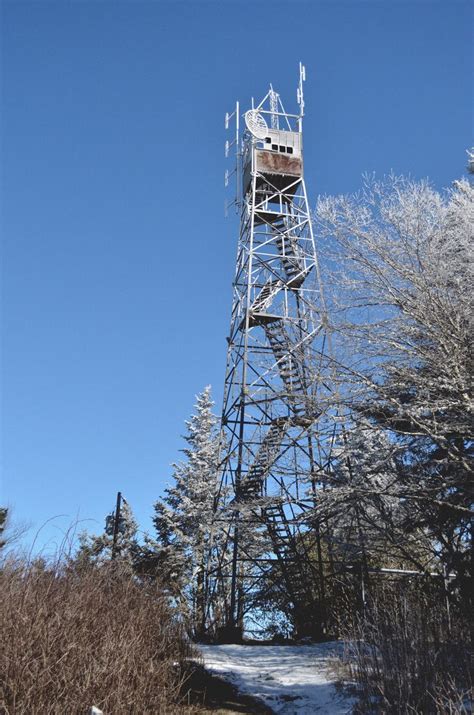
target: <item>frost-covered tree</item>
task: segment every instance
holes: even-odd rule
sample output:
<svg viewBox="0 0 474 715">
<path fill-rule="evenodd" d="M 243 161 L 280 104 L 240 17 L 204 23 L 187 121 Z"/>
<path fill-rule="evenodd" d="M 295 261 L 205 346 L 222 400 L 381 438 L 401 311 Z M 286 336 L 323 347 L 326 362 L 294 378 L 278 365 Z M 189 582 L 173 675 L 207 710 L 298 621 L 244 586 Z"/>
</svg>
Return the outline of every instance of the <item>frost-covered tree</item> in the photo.
<svg viewBox="0 0 474 715">
<path fill-rule="evenodd" d="M 166 488 L 164 497 L 155 503 L 155 514 L 153 519 L 157 534 L 156 546 L 161 572 L 179 596 L 191 615 L 195 634 L 203 632 L 206 603 L 206 567 L 213 539 L 219 537 L 213 533 L 214 502 L 219 448 L 219 438 L 216 426 L 217 419 L 212 412 L 211 389 L 209 385 L 197 397 L 196 412 L 187 423 L 187 433 L 184 438 L 187 444 L 183 451 L 185 459 L 173 465 L 173 484 Z"/>
<path fill-rule="evenodd" d="M 423 528 L 414 529 L 407 535 L 405 528 L 410 509 L 406 501 L 397 498 L 402 468 L 398 458 L 399 446 L 396 440 L 390 440 L 387 432 L 369 423 L 361 424 L 352 423 L 334 448 L 331 466 L 325 480 L 325 488 L 318 493 L 316 513 L 319 519 L 330 525 L 329 534 L 333 557 L 346 563 L 353 562 L 366 567 L 407 567 L 421 569 L 431 569 L 429 541 Z"/>
<path fill-rule="evenodd" d="M 360 195 L 319 199 L 316 219 L 319 235 L 326 239 L 326 253 L 332 253 L 331 264 L 334 269 L 329 297 L 334 345 L 334 366 L 339 382 L 340 406 L 375 430 L 385 430 L 398 450 L 399 476 L 387 492 L 405 506 L 405 533 L 422 528 L 431 535 L 436 553 L 441 556 L 447 570 L 461 573 L 465 567 L 472 512 L 472 359 L 473 273 L 472 248 L 474 209 L 474 188 L 465 181 L 457 182 L 450 191 L 440 194 L 426 182 L 419 183 L 393 177 L 383 182 L 368 181 Z"/>
<path fill-rule="evenodd" d="M 8 512 L 8 508 L 0 507 L 0 547 L 1 549 L 5 545 L 5 541 L 3 537 L 7 523 Z"/>
<path fill-rule="evenodd" d="M 331 524 L 331 539 L 341 558 L 345 561 L 367 559 L 379 550 L 384 523 L 388 520 L 393 521 L 393 513 L 397 506 L 386 494 L 397 477 L 396 466 L 391 455 L 391 447 L 382 431 L 365 430 L 358 425 L 354 426 L 343 435 L 333 451 L 332 468 L 325 481 L 325 489 L 320 492 L 317 503 L 317 510 L 320 516 Z"/>
<path fill-rule="evenodd" d="M 138 525 L 133 515 L 132 509 L 126 500 L 122 498 L 116 538 L 115 550 L 113 549 L 115 522 L 115 510 L 106 516 L 104 532 L 99 535 L 90 535 L 86 532 L 79 534 L 79 548 L 76 555 L 76 561 L 80 564 L 99 564 L 112 558 L 112 553 L 117 561 L 133 566 L 139 557 L 141 549 L 137 536 L 138 530 Z"/>
</svg>

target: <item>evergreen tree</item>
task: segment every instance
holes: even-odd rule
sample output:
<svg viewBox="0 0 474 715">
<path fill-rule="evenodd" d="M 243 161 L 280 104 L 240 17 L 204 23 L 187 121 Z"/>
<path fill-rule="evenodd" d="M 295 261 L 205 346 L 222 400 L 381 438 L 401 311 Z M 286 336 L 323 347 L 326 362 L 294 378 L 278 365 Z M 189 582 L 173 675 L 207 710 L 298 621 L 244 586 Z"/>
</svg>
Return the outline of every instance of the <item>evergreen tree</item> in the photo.
<svg viewBox="0 0 474 715">
<path fill-rule="evenodd" d="M 7 523 L 8 509 L 0 506 L 0 548 L 2 548 L 6 543 L 3 537 Z"/>
<path fill-rule="evenodd" d="M 212 526 L 214 511 L 214 501 L 219 448 L 219 438 L 216 426 L 217 421 L 212 411 L 211 389 L 209 385 L 197 397 L 196 412 L 187 423 L 186 448 L 182 450 L 186 459 L 173 465 L 173 485 L 166 488 L 164 497 L 154 504 L 155 515 L 153 519 L 157 534 L 156 551 L 162 573 L 191 616 L 195 635 L 201 634 L 204 627 L 206 603 L 206 567 L 214 536 Z"/>
</svg>

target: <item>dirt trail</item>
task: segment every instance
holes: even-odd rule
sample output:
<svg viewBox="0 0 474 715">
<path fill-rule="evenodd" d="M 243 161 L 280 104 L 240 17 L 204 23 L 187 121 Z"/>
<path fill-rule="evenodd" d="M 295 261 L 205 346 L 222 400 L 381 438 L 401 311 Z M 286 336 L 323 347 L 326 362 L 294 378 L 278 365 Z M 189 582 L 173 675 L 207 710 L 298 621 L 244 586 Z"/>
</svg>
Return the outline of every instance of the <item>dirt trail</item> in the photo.
<svg viewBox="0 0 474 715">
<path fill-rule="evenodd" d="M 185 686 L 189 694 L 186 698 L 189 704 L 197 706 L 197 715 L 240 715 L 244 713 L 256 715 L 273 715 L 273 711 L 252 697 L 240 694 L 230 683 L 209 673 L 200 664 L 194 664 L 191 674 Z"/>
</svg>

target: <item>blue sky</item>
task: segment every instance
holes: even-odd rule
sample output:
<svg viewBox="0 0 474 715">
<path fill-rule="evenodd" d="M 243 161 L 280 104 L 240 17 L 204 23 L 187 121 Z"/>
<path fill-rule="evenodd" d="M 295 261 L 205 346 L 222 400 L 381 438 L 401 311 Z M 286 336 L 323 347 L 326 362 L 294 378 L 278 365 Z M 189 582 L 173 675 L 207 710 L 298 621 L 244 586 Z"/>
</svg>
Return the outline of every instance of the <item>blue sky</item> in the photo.
<svg viewBox="0 0 474 715">
<path fill-rule="evenodd" d="M 62 514 L 44 527 L 36 544 L 51 549 L 77 516 L 89 530 L 99 532 L 120 488 L 133 507 L 142 529 L 150 529 L 152 506 L 171 476 L 170 464 L 179 457 L 185 420 L 191 414 L 195 394 L 210 382 L 220 410 L 238 226 L 234 218 L 224 219 L 224 115 L 240 98 L 242 111 L 272 83 L 288 107 L 294 102 L 299 59 L 306 64 L 305 168 L 309 195 L 357 191 L 363 172 L 394 172 L 430 178 L 438 189 L 447 186 L 465 171 L 465 149 L 472 143 L 471 38 L 472 16 L 469 2 L 417 0 L 253 2 L 104 2 L 2 1 L 2 87 L 2 503 L 11 506 L 15 520 L 31 524 L 30 539 L 46 520 Z"/>
</svg>

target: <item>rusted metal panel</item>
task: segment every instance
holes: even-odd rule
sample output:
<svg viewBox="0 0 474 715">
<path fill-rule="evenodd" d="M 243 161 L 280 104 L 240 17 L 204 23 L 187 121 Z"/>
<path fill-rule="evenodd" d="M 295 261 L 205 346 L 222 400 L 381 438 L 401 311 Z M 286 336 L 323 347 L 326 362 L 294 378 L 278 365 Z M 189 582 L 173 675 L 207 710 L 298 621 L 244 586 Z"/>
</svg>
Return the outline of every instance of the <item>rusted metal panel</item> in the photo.
<svg viewBox="0 0 474 715">
<path fill-rule="evenodd" d="M 260 150 L 256 150 L 257 167 L 257 171 L 264 173 L 281 174 L 296 176 L 302 176 L 302 161 L 299 157 L 287 156 L 276 152 Z"/>
</svg>

